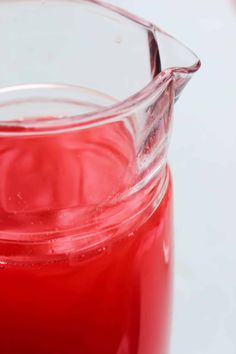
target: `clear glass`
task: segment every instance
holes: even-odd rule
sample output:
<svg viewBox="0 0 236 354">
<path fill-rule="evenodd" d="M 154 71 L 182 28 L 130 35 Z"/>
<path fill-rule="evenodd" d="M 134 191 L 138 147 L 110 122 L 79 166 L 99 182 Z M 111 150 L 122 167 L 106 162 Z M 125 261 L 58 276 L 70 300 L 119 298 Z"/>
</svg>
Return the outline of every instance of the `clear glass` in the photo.
<svg viewBox="0 0 236 354">
<path fill-rule="evenodd" d="M 172 276 L 172 188 L 167 156 L 172 120 L 173 106 L 191 76 L 201 66 L 198 58 L 179 42 L 153 25 L 111 5 L 89 0 L 0 0 L 0 238 L 0 347 L 3 354 L 167 354 L 171 308 Z"/>
</svg>

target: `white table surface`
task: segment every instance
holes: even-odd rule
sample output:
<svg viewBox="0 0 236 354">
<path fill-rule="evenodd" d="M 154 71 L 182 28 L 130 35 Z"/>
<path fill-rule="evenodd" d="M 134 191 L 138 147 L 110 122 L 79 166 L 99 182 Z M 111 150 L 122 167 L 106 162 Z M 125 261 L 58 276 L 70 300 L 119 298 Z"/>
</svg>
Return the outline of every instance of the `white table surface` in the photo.
<svg viewBox="0 0 236 354">
<path fill-rule="evenodd" d="M 176 239 L 175 296 L 171 354 L 236 354 L 236 194 L 236 1 L 227 0 L 110 0 L 115 4 L 126 8 L 156 23 L 191 47 L 200 57 L 203 65 L 201 71 L 194 77 L 176 106 L 174 126 L 170 157 L 175 186 L 175 235 Z"/>
</svg>

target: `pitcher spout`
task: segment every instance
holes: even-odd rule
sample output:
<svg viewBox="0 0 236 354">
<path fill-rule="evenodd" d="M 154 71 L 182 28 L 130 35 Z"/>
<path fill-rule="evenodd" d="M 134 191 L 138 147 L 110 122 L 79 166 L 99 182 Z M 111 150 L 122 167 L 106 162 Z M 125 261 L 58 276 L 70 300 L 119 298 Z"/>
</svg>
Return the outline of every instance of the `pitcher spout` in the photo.
<svg viewBox="0 0 236 354">
<path fill-rule="evenodd" d="M 173 78 L 174 84 L 174 89 L 175 101 L 177 101 L 186 85 L 192 77 L 194 73 L 198 71 L 201 65 L 199 58 L 195 55 L 193 51 L 188 48 L 180 42 L 168 34 L 156 27 L 154 31 L 157 44 L 158 44 L 159 56 L 158 58 L 160 71 L 162 75 L 167 77 L 169 76 Z"/>
</svg>

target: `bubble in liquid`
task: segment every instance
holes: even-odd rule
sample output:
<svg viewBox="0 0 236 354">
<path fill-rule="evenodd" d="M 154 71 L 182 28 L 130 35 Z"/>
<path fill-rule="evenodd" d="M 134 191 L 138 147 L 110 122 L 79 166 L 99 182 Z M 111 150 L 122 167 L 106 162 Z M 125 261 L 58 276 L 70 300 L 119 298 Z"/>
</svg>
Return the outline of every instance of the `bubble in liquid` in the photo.
<svg viewBox="0 0 236 354">
<path fill-rule="evenodd" d="M 97 253 L 100 254 L 103 252 L 105 252 L 107 249 L 107 247 L 101 247 L 97 249 Z"/>
</svg>

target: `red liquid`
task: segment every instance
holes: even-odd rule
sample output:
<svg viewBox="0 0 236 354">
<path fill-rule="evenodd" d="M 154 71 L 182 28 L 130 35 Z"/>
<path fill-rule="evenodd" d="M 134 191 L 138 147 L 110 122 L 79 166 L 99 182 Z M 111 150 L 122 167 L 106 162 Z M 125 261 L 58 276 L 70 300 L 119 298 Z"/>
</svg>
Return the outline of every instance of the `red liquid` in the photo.
<svg viewBox="0 0 236 354">
<path fill-rule="evenodd" d="M 136 163 L 130 136 L 119 122 L 111 125 L 79 132 L 37 136 L 0 137 L 0 239 L 7 238 L 12 243 L 0 241 L 0 354 L 167 354 L 172 274 L 172 192 L 170 183 L 161 202 L 154 213 L 152 202 L 158 184 L 135 193 L 123 202 L 119 196 L 130 188 L 134 182 Z"/>
</svg>

